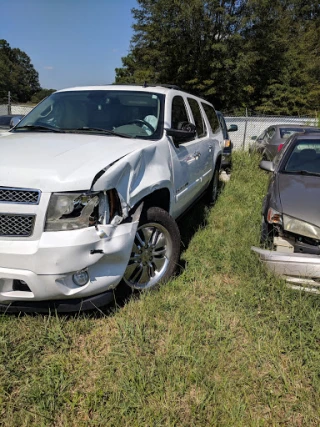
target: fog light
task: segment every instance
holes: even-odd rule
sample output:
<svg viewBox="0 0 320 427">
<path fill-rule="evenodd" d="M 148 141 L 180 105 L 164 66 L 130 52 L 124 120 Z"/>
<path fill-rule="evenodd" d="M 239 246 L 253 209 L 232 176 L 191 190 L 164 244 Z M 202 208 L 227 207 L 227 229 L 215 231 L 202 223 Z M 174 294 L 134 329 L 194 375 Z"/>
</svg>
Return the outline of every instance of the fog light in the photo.
<svg viewBox="0 0 320 427">
<path fill-rule="evenodd" d="M 89 275 L 87 270 L 81 270 L 73 274 L 72 278 L 75 284 L 79 286 L 83 286 L 87 284 L 89 280 Z"/>
</svg>

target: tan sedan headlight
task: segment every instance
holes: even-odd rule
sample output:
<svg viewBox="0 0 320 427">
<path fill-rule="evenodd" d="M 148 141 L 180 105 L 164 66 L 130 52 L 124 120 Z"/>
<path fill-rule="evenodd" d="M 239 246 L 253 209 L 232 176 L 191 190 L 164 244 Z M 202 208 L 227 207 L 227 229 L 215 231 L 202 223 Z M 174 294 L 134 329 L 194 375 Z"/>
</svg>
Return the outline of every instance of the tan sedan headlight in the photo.
<svg viewBox="0 0 320 427">
<path fill-rule="evenodd" d="M 320 239 L 320 228 L 311 224 L 291 217 L 286 215 L 283 215 L 283 224 L 284 230 L 288 231 L 295 234 L 316 239 Z"/>
<path fill-rule="evenodd" d="M 267 219 L 268 223 L 271 224 L 278 224 L 282 225 L 282 214 L 274 209 L 270 207 L 268 210 Z"/>
</svg>

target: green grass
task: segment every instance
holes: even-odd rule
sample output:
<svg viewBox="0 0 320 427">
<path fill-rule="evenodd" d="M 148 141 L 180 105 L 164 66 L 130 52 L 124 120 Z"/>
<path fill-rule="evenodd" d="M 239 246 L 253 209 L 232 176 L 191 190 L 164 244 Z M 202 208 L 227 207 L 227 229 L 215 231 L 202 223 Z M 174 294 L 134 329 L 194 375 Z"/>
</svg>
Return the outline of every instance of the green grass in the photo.
<svg viewBox="0 0 320 427">
<path fill-rule="evenodd" d="M 258 158 L 240 152 L 235 154 L 233 178 L 226 185 L 215 207 L 209 211 L 201 202 L 180 224 L 184 245 L 181 274 L 158 291 L 145 293 L 128 301 L 124 306 L 110 312 L 69 316 L 0 316 L 0 424 L 4 426 L 257 426 L 320 426 L 319 394 L 320 386 L 320 354 L 319 297 L 288 290 L 283 282 L 266 272 L 249 248 L 259 241 L 261 200 L 266 190 L 267 175 L 258 168 Z"/>
</svg>

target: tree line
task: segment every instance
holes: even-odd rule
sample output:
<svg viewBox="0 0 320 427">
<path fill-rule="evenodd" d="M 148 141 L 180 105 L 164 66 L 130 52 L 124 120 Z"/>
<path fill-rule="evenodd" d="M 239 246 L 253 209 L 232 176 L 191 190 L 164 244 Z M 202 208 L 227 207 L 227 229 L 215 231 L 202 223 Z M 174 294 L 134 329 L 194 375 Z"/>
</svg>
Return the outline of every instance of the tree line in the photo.
<svg viewBox="0 0 320 427">
<path fill-rule="evenodd" d="M 10 90 L 11 101 L 23 103 L 30 101 L 34 103 L 37 103 L 55 90 L 51 89 L 42 89 L 39 82 L 39 75 L 32 64 L 29 56 L 23 51 L 17 48 L 11 48 L 9 44 L 6 40 L 2 39 L 0 41 L 0 102 L 7 103 L 8 101 L 8 93 Z"/>
<path fill-rule="evenodd" d="M 116 69 L 116 83 L 173 83 L 188 91 L 207 98 L 219 109 L 226 111 L 243 111 L 244 106 L 259 113 L 282 115 L 286 114 L 299 115 L 313 113 L 320 108 L 320 6 L 318 1 L 302 0 L 137 0 L 138 7 L 131 10 L 134 20 L 132 37 L 128 55 L 122 58 L 122 67 Z"/>
</svg>

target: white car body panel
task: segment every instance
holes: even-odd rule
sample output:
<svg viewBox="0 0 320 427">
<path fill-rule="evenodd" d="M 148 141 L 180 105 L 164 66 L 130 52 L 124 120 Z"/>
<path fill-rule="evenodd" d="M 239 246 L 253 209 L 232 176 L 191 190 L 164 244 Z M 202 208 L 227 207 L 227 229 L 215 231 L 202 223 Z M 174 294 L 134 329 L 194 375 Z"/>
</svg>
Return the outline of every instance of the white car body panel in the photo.
<svg viewBox="0 0 320 427">
<path fill-rule="evenodd" d="M 73 191 L 90 189 L 94 177 L 99 171 L 123 156 L 133 151 L 150 145 L 150 141 L 130 139 L 101 135 L 94 135 L 47 133 L 33 133 L 28 132 L 24 134 L 12 133 L 6 138 L 2 140 L 0 163 L 0 186 L 23 188 L 39 188 L 44 192 Z"/>
<path fill-rule="evenodd" d="M 158 190 L 165 189 L 170 195 L 170 216 L 178 218 L 208 187 L 221 151 L 222 134 L 213 135 L 206 118 L 207 135 L 203 138 L 175 145 L 164 131 L 161 139 L 124 138 L 111 135 L 88 133 L 60 133 L 39 131 L 11 132 L 0 138 L 0 188 L 40 190 L 41 196 L 38 204 L 22 204 L 0 201 L 0 215 L 35 215 L 36 219 L 32 235 L 28 237 L 1 236 L 0 223 L 0 304 L 9 304 L 16 301 L 50 301 L 94 296 L 115 288 L 121 280 L 127 266 L 139 220 L 139 210 L 131 217 L 130 209 L 140 205 L 144 198 Z M 115 188 L 121 202 L 122 214 L 114 223 L 73 230 L 49 232 L 44 230 L 48 206 L 52 193 L 85 191 L 101 192 Z M 171 101 L 178 91 L 152 87 L 145 90 L 165 94 L 167 106 L 164 113 L 164 129 L 169 128 L 171 119 Z M 72 279 L 72 274 L 87 268 L 90 280 L 85 286 L 77 286 Z M 13 282 L 17 280 L 26 282 L 31 291 L 14 290 Z M 103 87 L 72 88 L 61 92 L 89 89 L 103 91 Z M 136 86 L 126 86 L 125 90 L 138 90 Z M 178 96 L 185 96 L 180 91 Z"/>
<path fill-rule="evenodd" d="M 132 242 L 138 225 L 138 220 L 132 223 L 122 224 L 116 227 L 108 225 L 99 227 L 99 231 L 103 232 L 104 236 L 100 237 L 98 232 L 92 227 L 82 230 L 56 232 L 43 234 L 41 239 L 30 243 L 21 244 L 21 242 L 0 242 L 0 257 L 1 261 L 0 274 L 0 303 L 4 303 L 28 299 L 35 301 L 41 301 L 65 298 L 81 298 L 101 293 L 114 288 L 120 281 L 127 265 L 131 250 L 131 245 L 127 242 Z M 83 268 L 87 267 L 90 279 L 86 285 L 81 287 L 75 285 L 72 279 L 72 273 Z M 12 280 L 22 280 L 26 282 L 32 292 L 12 291 Z M 103 254 L 90 254 L 90 250 L 99 250 L 103 250 Z"/>
</svg>

